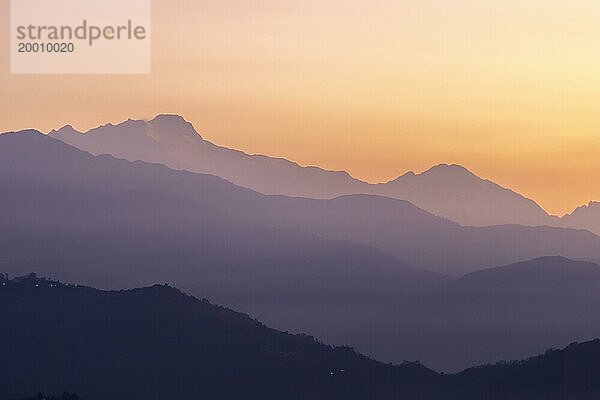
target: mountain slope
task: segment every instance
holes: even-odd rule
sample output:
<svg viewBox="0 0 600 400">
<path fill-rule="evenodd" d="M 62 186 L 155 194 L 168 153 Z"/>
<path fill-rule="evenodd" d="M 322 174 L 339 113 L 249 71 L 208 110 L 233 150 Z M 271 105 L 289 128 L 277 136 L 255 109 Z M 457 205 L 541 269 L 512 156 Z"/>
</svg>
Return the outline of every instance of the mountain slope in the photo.
<svg viewBox="0 0 600 400">
<path fill-rule="evenodd" d="M 257 222 L 283 228 L 299 229 L 325 237 L 365 244 L 380 249 L 413 266 L 452 275 L 458 275 L 490 267 L 548 255 L 559 255 L 576 259 L 596 259 L 595 254 L 600 253 L 600 238 L 586 231 L 550 227 L 531 227 L 512 225 L 484 227 L 464 227 L 421 210 L 405 201 L 366 195 L 351 195 L 328 200 L 290 199 L 279 197 L 271 197 L 257 204 L 251 213 L 242 203 L 228 208 L 241 220 Z"/>
<path fill-rule="evenodd" d="M 592 262 L 574 261 L 561 257 L 544 257 L 536 259 L 517 263 L 510 265 L 487 269 L 471 273 L 438 289 L 438 291 L 443 291 L 447 294 L 452 293 L 463 295 L 469 295 L 476 294 L 490 297 L 499 295 L 512 296 L 519 294 L 527 296 L 534 294 L 552 293 L 554 297 L 562 294 L 567 297 L 578 296 L 594 296 L 600 292 L 600 266 Z"/>
<path fill-rule="evenodd" d="M 515 400 L 519 399 L 536 400 L 594 400 L 600 398 L 600 382 L 597 378 L 598 374 L 595 370 L 597 361 L 600 356 L 600 340 L 596 339 L 585 343 L 574 343 L 561 350 L 550 350 L 542 355 L 517 362 L 501 363 L 467 370 L 452 378 L 453 387 L 466 392 L 462 400 L 494 399 Z M 477 381 L 477 388 L 476 393 L 468 393 L 468 387 Z"/>
<path fill-rule="evenodd" d="M 550 217 L 535 202 L 490 181 L 481 179 L 460 166 L 439 165 L 421 174 L 408 173 L 389 183 L 372 185 L 352 178 L 346 172 L 325 170 L 314 167 L 302 167 L 286 160 L 258 155 L 249 155 L 242 152 L 218 146 L 202 138 L 183 117 L 172 115 L 160 115 L 150 121 L 138 121 L 130 120 L 117 125 L 105 125 L 82 134 L 67 126 L 49 133 L 53 137 L 96 155 L 105 153 L 132 161 L 139 160 L 162 164 L 172 168 L 216 175 L 236 184 L 262 193 L 315 198 L 332 198 L 347 194 L 373 194 L 408 200 L 422 209 L 465 225 L 482 226 L 500 224 L 543 225 L 556 224 L 556 220 Z"/>
<path fill-rule="evenodd" d="M 411 379 L 429 381 L 435 374 L 415 364 L 392 368 L 367 359 L 346 348 L 334 348 L 318 343 L 308 336 L 295 336 L 270 329 L 246 316 L 188 296 L 170 287 L 160 286 L 117 292 L 104 292 L 89 288 L 68 286 L 31 277 L 0 286 L 0 342 L 11 345 L 4 348 L 0 368 L 0 398 L 22 396 L 34 392 L 62 392 L 67 386 L 86 400 L 105 399 L 182 399 L 186 398 L 225 399 L 259 398 L 266 399 L 357 399 L 366 398 L 383 399 Z"/>
<path fill-rule="evenodd" d="M 408 173 L 388 183 L 376 185 L 372 193 L 408 200 L 421 208 L 464 225 L 478 226 L 508 224 L 516 224 L 534 226 L 557 224 L 558 220 L 551 217 L 535 202 L 497 184 L 488 180 L 481 179 L 460 165 L 452 165 L 440 164 L 420 174 Z"/>
<path fill-rule="evenodd" d="M 22 397 L 36 392 L 59 393 L 66 389 L 76 392 L 85 400 L 191 398 L 234 400 L 243 399 L 381 399 L 474 400 L 483 399 L 539 400 L 596 399 L 600 397 L 600 383 L 596 378 L 600 370 L 600 340 L 571 345 L 563 350 L 553 350 L 521 362 L 504 363 L 469 369 L 458 374 L 440 375 L 416 363 L 408 363 L 397 366 L 386 365 L 366 358 L 348 348 L 335 348 L 322 344 L 307 336 L 295 336 L 268 328 L 247 316 L 186 295 L 176 289 L 159 285 L 140 289 L 108 292 L 30 277 L 11 281 L 0 278 L 0 342 L 4 343 L 0 373 L 0 398 Z"/>
<path fill-rule="evenodd" d="M 559 257 L 545 257 L 501 267 L 475 272 L 442 286 L 406 305 L 399 313 L 398 320 L 405 321 L 401 329 L 414 334 L 407 334 L 420 360 L 433 367 L 445 370 L 455 370 L 457 364 L 463 368 L 469 365 L 486 363 L 501 359 L 517 359 L 533 353 L 542 352 L 545 348 L 562 346 L 574 340 L 589 340 L 597 337 L 600 330 L 600 265 L 569 260 Z M 456 360 L 453 364 L 442 360 Z"/>
<path fill-rule="evenodd" d="M 563 216 L 562 221 L 564 226 L 574 226 L 586 229 L 596 234 L 600 235 L 600 202 L 590 202 L 590 204 L 579 207 L 570 214 Z"/>
<path fill-rule="evenodd" d="M 219 176 L 235 184 L 267 194 L 282 194 L 315 198 L 332 197 L 350 192 L 358 191 L 364 184 L 342 171 L 328 171 L 315 167 L 303 167 L 284 159 L 248 154 L 216 145 L 202 138 L 188 121 L 177 115 L 160 115 L 150 121 L 130 120 L 117 125 L 108 124 L 91 130 L 83 134 L 68 126 L 49 133 L 50 136 L 95 155 L 107 154 L 132 161 L 138 160 L 166 165 L 171 168 Z"/>
</svg>

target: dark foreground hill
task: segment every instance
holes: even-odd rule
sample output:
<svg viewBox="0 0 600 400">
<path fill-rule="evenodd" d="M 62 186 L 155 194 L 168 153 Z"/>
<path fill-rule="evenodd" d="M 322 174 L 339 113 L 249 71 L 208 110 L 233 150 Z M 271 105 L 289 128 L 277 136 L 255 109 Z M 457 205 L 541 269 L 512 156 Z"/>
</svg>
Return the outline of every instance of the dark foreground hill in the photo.
<svg viewBox="0 0 600 400">
<path fill-rule="evenodd" d="M 436 374 L 419 365 L 410 364 L 393 368 L 368 359 L 347 348 L 334 348 L 319 343 L 307 336 L 296 336 L 270 329 L 245 315 L 198 300 L 170 287 L 158 286 L 132 290 L 107 292 L 85 287 L 67 286 L 30 277 L 19 282 L 5 282 L 0 287 L 0 342 L 4 343 L 0 371 L 0 398 L 5 399 L 39 392 L 60 393 L 67 388 L 86 399 L 340 399 L 389 398 L 400 387 L 412 381 L 421 382 L 436 378 Z"/>
<path fill-rule="evenodd" d="M 38 393 L 37 395 L 33 396 L 29 396 L 25 398 L 24 398 L 18 400 L 81 400 L 81 398 L 75 394 L 72 394 L 67 392 L 63 392 L 60 396 L 49 396 L 42 393 Z"/>
<path fill-rule="evenodd" d="M 330 347 L 307 336 L 289 334 L 270 329 L 249 317 L 189 296 L 171 287 L 159 286 L 123 291 L 101 291 L 86 287 L 70 286 L 29 276 L 23 279 L 10 281 L 0 278 L 0 342 L 3 348 L 0 366 L 0 399 L 19 398 L 40 392 L 61 393 L 66 389 L 79 394 L 84 400 L 127 399 L 366 399 L 441 399 L 588 400 L 600 398 L 600 341 L 572 345 L 561 351 L 552 351 L 526 361 L 474 368 L 455 375 L 440 375 L 416 363 L 391 366 L 364 357 L 347 348 Z"/>
</svg>

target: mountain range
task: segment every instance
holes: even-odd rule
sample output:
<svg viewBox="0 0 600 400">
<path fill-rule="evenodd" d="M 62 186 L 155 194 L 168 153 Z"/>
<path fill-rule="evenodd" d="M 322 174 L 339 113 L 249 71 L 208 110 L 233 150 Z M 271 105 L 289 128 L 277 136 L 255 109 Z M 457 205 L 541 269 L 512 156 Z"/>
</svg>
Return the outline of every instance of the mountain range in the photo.
<svg viewBox="0 0 600 400">
<path fill-rule="evenodd" d="M 460 293 L 472 292 L 460 282 L 470 282 L 467 273 L 524 261 L 550 266 L 542 274 L 529 273 L 526 265 L 517 268 L 514 279 L 529 282 L 536 276 L 558 282 L 565 280 L 565 271 L 581 271 L 581 287 L 596 282 L 595 265 L 558 257 L 586 260 L 600 259 L 600 238 L 587 231 L 547 227 L 499 226 L 467 228 L 422 210 L 407 201 L 369 195 L 349 195 L 329 200 L 266 195 L 234 185 L 216 176 L 173 170 L 161 165 L 121 160 L 108 155 L 94 156 L 33 130 L 0 135 L 0 226 L 0 263 L 11 276 L 33 271 L 67 281 L 108 288 L 127 288 L 168 281 L 194 294 L 254 315 L 275 328 L 315 334 L 331 343 L 351 344 L 367 354 L 386 361 L 418 359 L 437 369 L 452 371 L 474 364 L 521 357 L 572 341 L 596 337 L 595 294 L 569 285 L 567 296 L 556 286 L 528 291 L 521 297 L 503 291 L 491 299 L 498 270 L 491 270 L 479 296 L 467 302 L 450 287 L 461 287 Z M 568 300 L 552 307 L 558 295 Z M 569 319 L 582 314 L 583 324 Z"/>
<path fill-rule="evenodd" d="M 353 178 L 345 171 L 330 171 L 315 167 L 304 167 L 285 159 L 249 154 L 216 145 L 202 138 L 191 124 L 178 115 L 160 115 L 149 121 L 129 120 L 116 125 L 108 124 L 82 133 L 69 126 L 51 131 L 49 135 L 95 155 L 107 154 L 132 161 L 138 160 L 166 165 L 171 168 L 219 176 L 237 185 L 255 190 L 261 193 L 314 198 L 332 198 L 350 194 L 371 194 L 406 200 L 431 213 L 467 226 L 482 226 L 506 224 L 516 224 L 532 226 L 549 225 L 588 229 L 600 235 L 600 224 L 583 222 L 574 218 L 561 219 L 548 214 L 534 201 L 491 181 L 479 178 L 462 166 L 441 164 L 419 174 L 409 172 L 387 183 L 371 184 Z M 594 214 L 597 220 L 600 213 L 596 210 Z"/>
<path fill-rule="evenodd" d="M 122 291 L 102 291 L 88 287 L 70 285 L 29 275 L 12 281 L 0 276 L 0 342 L 3 346 L 0 368 L 0 399 L 17 398 L 40 392 L 52 393 L 75 392 L 84 400 L 186 399 L 191 398 L 232 400 L 245 399 L 366 399 L 489 400 L 591 400 L 600 398 L 600 381 L 596 378 L 600 370 L 600 340 L 572 344 L 562 350 L 549 350 L 542 355 L 517 362 L 508 362 L 471 368 L 455 374 L 440 374 L 414 362 L 397 365 L 384 364 L 363 356 L 347 347 L 331 347 L 307 335 L 293 335 L 272 329 L 247 316 L 190 296 L 172 287 L 161 285 Z M 80 398 L 73 395 L 64 395 L 63 400 Z"/>
</svg>

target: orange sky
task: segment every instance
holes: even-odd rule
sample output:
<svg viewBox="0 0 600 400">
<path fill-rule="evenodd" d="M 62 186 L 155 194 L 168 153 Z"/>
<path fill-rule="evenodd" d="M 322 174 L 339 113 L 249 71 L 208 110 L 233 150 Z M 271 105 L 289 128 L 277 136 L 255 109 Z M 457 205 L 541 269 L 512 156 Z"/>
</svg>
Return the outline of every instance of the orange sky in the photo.
<svg viewBox="0 0 600 400">
<path fill-rule="evenodd" d="M 194 123 L 204 137 L 219 144 L 247 151 L 285 157 L 300 163 L 347 170 L 354 176 L 374 182 L 389 180 L 409 170 L 420 171 L 440 162 L 463 164 L 478 174 L 535 199 L 551 213 L 563 214 L 590 200 L 600 200 L 600 4 L 597 0 L 480 0 L 357 0 L 153 1 L 152 52 L 152 75 L 34 75 L 9 75 L 9 0 L 0 0 L 0 131 L 34 127 L 45 131 L 70 123 L 80 129 L 131 118 L 147 118 L 163 112 L 178 113 Z"/>
</svg>

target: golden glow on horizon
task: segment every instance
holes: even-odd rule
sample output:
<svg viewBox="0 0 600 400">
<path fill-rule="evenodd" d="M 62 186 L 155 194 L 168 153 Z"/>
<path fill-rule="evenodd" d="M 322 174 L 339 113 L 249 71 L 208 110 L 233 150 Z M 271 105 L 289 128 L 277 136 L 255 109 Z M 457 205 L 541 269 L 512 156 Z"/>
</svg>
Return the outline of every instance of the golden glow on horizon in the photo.
<svg viewBox="0 0 600 400">
<path fill-rule="evenodd" d="M 600 1 L 521 0 L 455 1 L 362 0 L 179 1 L 153 0 L 153 74 L 146 76 L 93 76 L 9 75 L 8 31 L 0 37 L 0 131 L 32 127 L 46 131 L 69 123 L 82 130 L 107 122 L 117 122 L 129 118 L 150 118 L 162 112 L 179 113 L 194 124 L 204 137 L 216 143 L 250 152 L 285 157 L 300 163 L 347 170 L 354 176 L 373 182 L 390 180 L 409 170 L 420 171 L 442 162 L 462 164 L 481 176 L 497 182 L 536 200 L 551 213 L 563 214 L 600 196 Z M 0 0 L 0 19 L 8 27 L 8 0 Z"/>
</svg>

